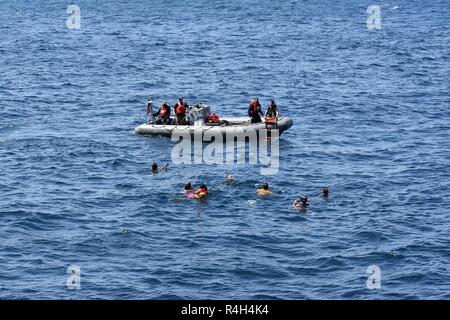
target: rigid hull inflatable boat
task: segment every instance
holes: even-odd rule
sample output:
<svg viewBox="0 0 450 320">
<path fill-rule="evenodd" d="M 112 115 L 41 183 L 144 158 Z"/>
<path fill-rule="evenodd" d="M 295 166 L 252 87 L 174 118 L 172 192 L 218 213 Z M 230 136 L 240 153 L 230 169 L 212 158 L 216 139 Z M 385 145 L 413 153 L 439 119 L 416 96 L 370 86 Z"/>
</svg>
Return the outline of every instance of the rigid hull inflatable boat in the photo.
<svg viewBox="0 0 450 320">
<path fill-rule="evenodd" d="M 217 123 L 210 123 L 206 122 L 210 114 L 209 107 L 201 105 L 189 106 L 187 113 L 188 125 L 164 124 L 160 124 L 148 123 L 140 125 L 135 128 L 135 133 L 143 135 L 150 135 L 171 137 L 173 135 L 179 136 L 201 134 L 207 134 L 211 136 L 216 136 L 222 134 L 223 136 L 230 135 L 235 135 L 241 132 L 249 132 L 253 131 L 258 135 L 260 130 L 278 130 L 279 135 L 292 126 L 293 122 L 289 117 L 278 117 L 275 121 L 267 122 L 263 118 L 263 122 L 255 123 L 251 123 L 251 117 L 221 117 L 221 121 Z"/>
</svg>

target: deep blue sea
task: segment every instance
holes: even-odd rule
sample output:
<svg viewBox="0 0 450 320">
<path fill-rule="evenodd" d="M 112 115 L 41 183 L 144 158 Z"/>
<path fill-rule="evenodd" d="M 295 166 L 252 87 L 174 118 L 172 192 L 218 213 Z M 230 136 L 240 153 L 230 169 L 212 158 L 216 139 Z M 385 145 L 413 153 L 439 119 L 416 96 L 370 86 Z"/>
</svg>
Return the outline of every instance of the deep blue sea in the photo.
<svg viewBox="0 0 450 320">
<path fill-rule="evenodd" d="M 59 1 L 1 0 L 0 11 L 0 299 L 450 299 L 450 12 L 449 1 L 283 1 L 279 0 L 173 1 Z M 176 165 L 171 162 L 171 151 L 175 144 L 169 138 L 137 136 L 133 128 L 146 121 L 145 103 L 148 96 L 173 104 L 180 94 L 190 103 L 204 102 L 220 115 L 245 115 L 249 99 L 257 96 L 265 104 L 274 97 L 282 113 L 293 118 L 294 125 L 280 137 L 280 171 L 274 176 L 262 176 L 258 164 Z M 180 192 L 185 182 L 207 183 L 211 195 L 207 201 L 187 201 Z M 81 29 L 67 29 L 68 4 L 77 4 L 81 10 Z M 72 290 L 66 287 L 68 265 L 81 267 L 81 288 Z M 381 29 L 367 30 L 368 5 L 380 5 Z M 370 264 L 381 269 L 381 288 L 369 290 L 366 283 Z M 304 214 L 289 207 L 293 199 L 302 193 L 310 198 L 309 210 Z M 268 182 L 275 195 L 263 199 L 255 197 L 255 184 Z M 151 175 L 151 162 L 169 162 L 169 171 Z M 328 201 L 319 194 L 325 184 L 331 189 Z M 225 174 L 232 174 L 236 180 L 231 186 L 225 183 Z"/>
</svg>

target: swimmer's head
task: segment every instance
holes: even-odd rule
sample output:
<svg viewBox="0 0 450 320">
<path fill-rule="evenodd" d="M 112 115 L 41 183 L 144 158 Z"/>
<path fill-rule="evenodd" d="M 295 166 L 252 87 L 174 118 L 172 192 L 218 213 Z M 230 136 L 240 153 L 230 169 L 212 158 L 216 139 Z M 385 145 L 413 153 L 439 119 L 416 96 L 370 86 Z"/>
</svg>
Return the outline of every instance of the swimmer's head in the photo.
<svg viewBox="0 0 450 320">
<path fill-rule="evenodd" d="M 187 190 L 191 190 L 192 188 L 192 187 L 191 183 L 188 183 L 184 185 L 184 189 Z"/>
<path fill-rule="evenodd" d="M 322 188 L 322 195 L 326 197 L 329 195 L 329 188 L 326 186 Z"/>
<path fill-rule="evenodd" d="M 232 182 L 233 180 L 233 176 L 229 175 L 226 176 L 226 181 L 228 182 Z"/>
<path fill-rule="evenodd" d="M 306 205 L 310 204 L 308 202 L 308 198 L 306 196 L 302 195 L 300 198 L 300 200 L 302 204 L 302 205 Z"/>
<path fill-rule="evenodd" d="M 158 170 L 158 164 L 157 166 L 156 162 L 153 162 L 151 167 L 153 172 L 157 172 Z"/>
<path fill-rule="evenodd" d="M 268 190 L 269 188 L 269 187 L 268 183 L 264 183 L 262 187 L 263 187 L 264 190 Z"/>
<path fill-rule="evenodd" d="M 203 185 L 200 185 L 200 189 L 203 189 L 207 190 L 207 186 L 205 184 L 201 184 Z"/>
</svg>

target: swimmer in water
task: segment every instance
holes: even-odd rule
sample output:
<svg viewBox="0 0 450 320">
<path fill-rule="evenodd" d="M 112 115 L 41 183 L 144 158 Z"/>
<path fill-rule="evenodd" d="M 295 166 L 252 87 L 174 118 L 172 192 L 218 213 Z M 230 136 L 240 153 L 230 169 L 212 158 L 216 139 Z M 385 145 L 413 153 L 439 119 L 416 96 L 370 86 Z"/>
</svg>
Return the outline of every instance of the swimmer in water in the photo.
<svg viewBox="0 0 450 320">
<path fill-rule="evenodd" d="M 272 193 L 269 189 L 269 187 L 268 183 L 264 183 L 262 187 L 262 188 L 256 190 L 256 194 L 261 196 L 272 195 Z"/>
<path fill-rule="evenodd" d="M 182 191 L 186 194 L 189 194 L 194 192 L 194 191 L 193 187 L 191 183 L 188 183 L 184 185 L 184 191 Z"/>
<path fill-rule="evenodd" d="M 322 195 L 324 198 L 328 198 L 329 194 L 329 188 L 326 186 L 322 188 Z"/>
<path fill-rule="evenodd" d="M 151 167 L 152 173 L 158 173 L 158 164 L 157 166 L 156 162 L 153 162 Z"/>
<path fill-rule="evenodd" d="M 292 202 L 292 207 L 301 211 L 306 212 L 308 208 L 309 204 L 308 199 L 306 196 L 302 195 L 299 199 L 294 200 L 293 204 Z"/>
<path fill-rule="evenodd" d="M 204 184 L 202 184 L 196 192 L 195 191 L 194 198 L 199 199 L 206 198 L 208 195 L 208 190 L 206 185 Z"/>
<path fill-rule="evenodd" d="M 166 172 L 168 171 L 168 165 L 170 164 L 166 163 L 161 167 L 161 171 Z"/>
<path fill-rule="evenodd" d="M 233 176 L 231 175 L 227 175 L 226 177 L 226 181 L 229 185 L 230 184 L 233 182 Z"/>
<path fill-rule="evenodd" d="M 300 211 L 306 212 L 308 210 L 309 204 L 308 198 L 305 196 L 303 196 L 299 199 L 301 200 L 301 204 Z"/>
<path fill-rule="evenodd" d="M 300 209 L 301 205 L 301 203 L 300 199 L 295 199 L 292 204 L 291 206 L 296 209 Z"/>
</svg>

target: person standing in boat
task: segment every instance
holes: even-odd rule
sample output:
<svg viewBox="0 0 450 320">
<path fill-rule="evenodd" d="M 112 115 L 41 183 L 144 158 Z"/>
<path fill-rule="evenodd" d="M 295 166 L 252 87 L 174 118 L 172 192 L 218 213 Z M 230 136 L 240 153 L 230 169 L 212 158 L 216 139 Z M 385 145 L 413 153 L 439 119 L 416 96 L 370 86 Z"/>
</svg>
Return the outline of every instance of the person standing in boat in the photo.
<svg viewBox="0 0 450 320">
<path fill-rule="evenodd" d="M 165 101 L 159 108 L 157 112 L 152 115 L 157 117 L 155 124 L 171 124 L 170 113 L 170 107 Z"/>
<path fill-rule="evenodd" d="M 278 117 L 278 112 L 277 105 L 276 105 L 274 100 L 272 99 L 271 99 L 267 110 L 265 114 L 265 117 L 268 118 L 274 118 Z"/>
<path fill-rule="evenodd" d="M 179 97 L 178 100 L 179 101 L 175 104 L 174 109 L 176 117 L 176 124 L 181 125 L 185 125 L 187 124 L 186 117 L 186 112 L 188 105 L 183 101 L 183 97 Z"/>
<path fill-rule="evenodd" d="M 248 116 L 251 117 L 251 123 L 257 123 L 262 122 L 260 115 L 263 115 L 263 113 L 261 109 L 261 106 L 259 102 L 258 98 L 257 98 L 250 100 L 250 105 L 248 111 Z"/>
</svg>

